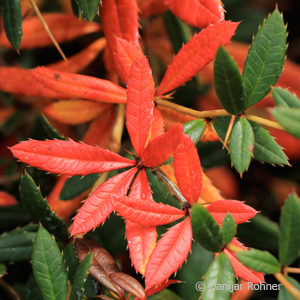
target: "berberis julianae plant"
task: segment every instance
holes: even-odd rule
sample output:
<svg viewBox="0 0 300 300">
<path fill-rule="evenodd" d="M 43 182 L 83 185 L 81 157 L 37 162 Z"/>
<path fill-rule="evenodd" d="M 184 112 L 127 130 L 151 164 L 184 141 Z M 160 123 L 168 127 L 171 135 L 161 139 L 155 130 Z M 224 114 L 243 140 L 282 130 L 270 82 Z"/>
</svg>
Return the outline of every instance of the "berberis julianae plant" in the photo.
<svg viewBox="0 0 300 300">
<path fill-rule="evenodd" d="M 215 300 L 256 298 L 300 299 L 300 284 L 289 273 L 300 274 L 298 266 L 300 243 L 300 201 L 295 191 L 300 187 L 292 181 L 297 172 L 300 144 L 299 84 L 294 81 L 300 73 L 300 68 L 286 59 L 287 32 L 283 17 L 277 8 L 266 17 L 248 47 L 231 40 L 237 31 L 237 39 L 241 34 L 240 23 L 227 20 L 223 4 L 218 0 L 89 0 L 55 0 L 62 12 L 48 12 L 47 1 L 27 0 L 1 0 L 3 30 L 0 34 L 0 45 L 11 55 L 6 64 L 13 60 L 13 66 L 0 65 L 0 87 L 1 91 L 0 126 L 4 140 L 15 159 L 1 151 L 0 185 L 5 188 L 0 193 L 0 230 L 5 231 L 0 237 L 0 298 L 60 300 L 89 299 Z M 41 48 L 54 45 L 64 60 L 53 63 Z M 14 278 L 17 269 L 27 274 L 22 279 Z M 279 226 L 262 214 L 280 219 Z M 284 172 L 284 181 L 278 174 L 279 165 Z M 20 53 L 15 58 L 11 46 Z M 24 164 L 17 165 L 16 159 Z"/>
</svg>

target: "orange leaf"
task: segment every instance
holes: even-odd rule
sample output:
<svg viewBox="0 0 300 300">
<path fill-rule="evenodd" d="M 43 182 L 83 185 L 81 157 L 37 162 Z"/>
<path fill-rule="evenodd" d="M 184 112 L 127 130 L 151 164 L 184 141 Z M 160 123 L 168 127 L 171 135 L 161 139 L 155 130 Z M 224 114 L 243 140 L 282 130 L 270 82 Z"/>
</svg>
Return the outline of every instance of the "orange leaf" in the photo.
<svg viewBox="0 0 300 300">
<path fill-rule="evenodd" d="M 87 22 L 80 20 L 72 14 L 60 13 L 44 13 L 43 16 L 46 22 L 57 42 L 59 43 L 71 40 L 82 35 L 100 31 L 100 25 L 94 22 Z M 52 42 L 38 17 L 34 16 L 25 18 L 22 24 L 23 35 L 20 46 L 20 49 L 29 49 L 39 47 L 52 46 Z M 0 35 L 0 45 L 8 47 L 12 47 L 11 46 L 6 37 L 4 30 Z"/>
<path fill-rule="evenodd" d="M 149 141 L 152 140 L 161 135 L 164 134 L 165 130 L 165 126 L 163 118 L 160 112 L 157 108 L 154 108 L 153 115 L 153 119 L 148 139 Z"/>
<path fill-rule="evenodd" d="M 174 89 L 183 84 L 194 76 L 210 62 L 215 56 L 218 48 L 222 45 L 226 45 L 232 37 L 238 25 L 238 23 L 228 21 L 224 21 L 216 24 L 211 25 L 197 34 L 185 44 L 174 58 L 172 62 L 169 66 L 157 90 L 157 95 L 162 95 Z"/>
<path fill-rule="evenodd" d="M 219 191 L 213 184 L 210 179 L 206 176 L 204 172 L 202 174 L 202 189 L 198 203 L 208 203 L 216 201 L 223 199 L 223 198 Z"/>
<path fill-rule="evenodd" d="M 146 289 L 146 295 L 149 296 L 150 296 L 157 293 L 172 284 L 178 283 L 182 282 L 180 280 L 170 279 L 171 280 L 167 280 L 159 285 L 154 287 L 155 288 Z"/>
<path fill-rule="evenodd" d="M 117 103 L 126 103 L 126 90 L 115 84 L 107 80 L 97 78 L 89 76 L 57 71 L 52 70 L 44 67 L 38 67 L 33 70 L 33 74 L 36 80 L 48 88 L 60 94 L 61 94 L 60 98 L 79 98 L 98 101 L 100 102 Z"/>
<path fill-rule="evenodd" d="M 153 250 L 155 246 L 156 242 L 157 234 L 155 226 L 146 226 L 135 223 L 128 220 L 126 222 L 126 237 L 128 242 L 128 246 L 131 258 L 131 261 L 136 270 L 142 274 L 144 274 L 146 265 Z M 150 188 L 146 174 L 144 169 L 142 169 L 137 176 L 133 184 L 131 189 L 130 196 L 140 200 L 141 201 L 152 201 L 152 192 Z"/>
<path fill-rule="evenodd" d="M 82 100 L 63 100 L 51 104 L 44 108 L 45 113 L 53 119 L 60 122 L 67 124 L 73 124 L 71 125 L 87 122 L 97 117 L 101 113 L 107 110 L 111 107 L 109 104 L 104 104 Z"/>
<path fill-rule="evenodd" d="M 100 38 L 85 48 L 80 52 L 70 57 L 68 57 L 68 61 L 67 62 L 63 60 L 52 64 L 47 65 L 47 67 L 55 70 L 73 73 L 76 73 L 82 70 L 86 67 L 98 56 L 99 52 L 103 50 L 106 45 L 106 41 L 104 38 Z"/>
<path fill-rule="evenodd" d="M 224 11 L 221 0 L 191 0 L 187 1 L 173 0 L 164 0 L 165 5 L 177 16 L 185 22 L 189 24 L 201 28 L 206 28 L 209 24 L 213 24 L 218 22 L 224 20 Z"/>
<path fill-rule="evenodd" d="M 154 84 L 151 69 L 145 56 L 137 59 L 131 67 L 130 76 L 128 83 L 127 92 L 126 121 L 127 128 L 133 147 L 140 158 L 144 150 L 145 144 L 148 137 L 152 121 L 153 121 L 154 97 Z"/>
<path fill-rule="evenodd" d="M 115 38 L 115 50 L 112 55 L 114 60 L 116 69 L 121 79 L 124 83 L 127 83 L 130 73 L 130 69 L 135 60 L 138 58 L 144 57 L 144 55 L 140 48 L 124 39 L 116 37 Z"/>
<path fill-rule="evenodd" d="M 24 69 L 16 67 L 0 67 L 0 90 L 10 93 L 19 95 L 30 96 L 37 96 L 49 98 L 58 98 L 59 94 L 43 86 L 43 85 L 36 81 L 32 74 L 31 70 Z"/>
<path fill-rule="evenodd" d="M 18 203 L 15 198 L 6 192 L 2 191 L 0 191 L 0 207 L 3 206 L 15 205 L 18 204 Z"/>
<path fill-rule="evenodd" d="M 174 155 L 174 166 L 175 174 L 178 186 L 185 198 L 189 201 L 190 205 L 196 204 L 200 195 L 202 186 L 202 171 L 199 157 L 193 141 L 186 135 L 184 133 Z"/>
<path fill-rule="evenodd" d="M 125 195 L 137 170 L 135 167 L 129 170 L 119 174 L 113 177 L 106 181 L 101 185 L 87 198 L 75 217 L 72 227 L 72 236 L 81 233 L 85 233 L 103 223 L 113 210 L 113 206 L 111 202 L 111 194 L 116 193 L 121 195 Z"/>
<path fill-rule="evenodd" d="M 191 248 L 192 240 L 192 231 L 190 219 L 188 216 L 185 220 L 170 228 L 158 242 L 156 247 L 151 255 L 148 263 L 146 269 L 145 277 L 146 291 L 164 282 L 170 277 L 172 273 L 176 272 L 186 259 L 188 255 Z"/>
</svg>

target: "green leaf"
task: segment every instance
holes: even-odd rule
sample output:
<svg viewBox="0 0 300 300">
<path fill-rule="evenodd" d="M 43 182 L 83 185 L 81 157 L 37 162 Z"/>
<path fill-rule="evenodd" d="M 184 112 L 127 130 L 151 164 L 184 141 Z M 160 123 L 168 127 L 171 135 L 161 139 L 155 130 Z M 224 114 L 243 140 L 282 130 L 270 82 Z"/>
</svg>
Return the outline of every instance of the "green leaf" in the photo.
<svg viewBox="0 0 300 300">
<path fill-rule="evenodd" d="M 32 220 L 32 218 L 24 208 L 24 207 L 17 205 L 12 206 L 0 207 L 0 231 L 8 230 L 20 225 L 26 224 Z"/>
<path fill-rule="evenodd" d="M 250 121 L 254 134 L 255 141 L 253 153 L 254 155 L 254 159 L 260 161 L 272 164 L 283 165 L 288 165 L 288 158 L 283 151 L 281 146 L 277 143 L 272 135 L 270 135 L 268 131 L 255 122 Z"/>
<path fill-rule="evenodd" d="M 282 71 L 285 58 L 286 46 L 286 35 L 287 37 L 286 28 L 282 16 L 277 9 L 266 19 L 266 20 L 258 31 L 251 44 L 245 63 L 243 73 L 243 80 L 245 99 L 248 107 L 252 106 L 264 98 L 270 90 L 271 85 L 274 85 L 278 79 Z"/>
<path fill-rule="evenodd" d="M 45 137 L 43 138 L 51 139 L 68 140 L 60 134 L 49 122 L 47 118 L 43 115 L 41 115 L 38 120 L 39 125 L 43 130 L 45 134 Z"/>
<path fill-rule="evenodd" d="M 283 285 L 280 288 L 279 294 L 278 296 L 278 300 L 295 300 L 295 299 Z M 287 276 L 284 277 L 300 292 L 300 285 L 298 281 L 291 277 Z"/>
<path fill-rule="evenodd" d="M 281 107 L 277 107 L 271 110 L 271 111 L 274 117 L 283 128 L 289 133 L 300 139 L 300 108 L 293 108 Z"/>
<path fill-rule="evenodd" d="M 210 251 L 215 252 L 219 252 L 223 244 L 223 240 L 221 231 L 219 226 L 207 210 L 202 206 L 198 204 L 194 204 L 192 208 L 191 220 L 192 224 L 193 234 L 194 236 L 203 247 Z"/>
<path fill-rule="evenodd" d="M 21 232 L 17 232 L 13 231 L 5 234 L 0 237 L 0 262 L 12 262 L 27 261 L 31 259 L 33 246 L 33 240 L 36 234 L 35 232 L 27 232 L 25 231 Z"/>
<path fill-rule="evenodd" d="M 85 19 L 89 21 L 92 21 L 95 17 L 97 14 L 99 9 L 99 5 L 101 0 L 75 0 L 76 4 L 74 4 L 73 5 L 73 12 L 74 10 L 76 15 L 77 15 L 76 6 L 77 5 L 78 8 L 80 13 L 83 17 Z"/>
<path fill-rule="evenodd" d="M 63 250 L 63 257 L 66 267 L 67 267 L 68 277 L 71 283 L 72 285 L 73 283 L 73 282 L 76 270 L 79 265 L 79 260 L 78 260 L 76 252 L 73 243 L 69 243 Z"/>
<path fill-rule="evenodd" d="M 39 299 L 43 299 L 43 297 L 40 289 L 32 273 L 25 284 L 25 285 L 20 286 L 18 285 L 14 285 L 14 287 L 18 293 L 19 293 L 22 298 L 22 300 L 28 300 Z"/>
<path fill-rule="evenodd" d="M 4 26 L 5 32 L 8 39 L 14 49 L 19 49 L 20 44 L 22 36 L 22 24 L 21 5 L 20 0 L 1 0 L 2 15 Z"/>
<path fill-rule="evenodd" d="M 237 258 L 241 261 L 241 263 L 255 271 L 256 271 L 268 274 L 272 274 L 278 272 L 280 272 L 280 264 L 276 258 L 273 255 L 266 251 L 257 250 L 255 249 L 250 249 L 252 250 L 242 251 L 236 254 Z"/>
<path fill-rule="evenodd" d="M 273 98 L 277 106 L 287 107 L 294 108 L 300 108 L 300 101 L 296 95 L 292 93 L 285 89 L 278 87 L 272 87 L 272 92 Z"/>
<path fill-rule="evenodd" d="M 42 196 L 40 190 L 36 185 L 32 178 L 29 174 L 26 174 L 21 177 L 20 186 L 20 197 L 22 202 L 26 208 L 33 216 L 35 218 L 40 221 L 43 226 L 51 233 L 61 238 L 65 239 L 68 237 L 68 233 L 66 225 L 63 220 L 56 216 L 54 212 L 50 209 L 46 201 Z"/>
<path fill-rule="evenodd" d="M 243 172 L 248 169 L 251 159 L 253 155 L 254 142 L 255 142 L 254 138 L 254 134 L 251 126 L 247 119 L 242 116 L 234 125 L 230 137 L 229 145 L 230 153 L 230 157 L 233 164 L 236 170 L 242 175 Z"/>
<path fill-rule="evenodd" d="M 88 274 L 88 271 L 92 261 L 93 255 L 93 253 L 89 253 L 81 262 L 76 270 L 72 286 L 72 288 L 69 300 L 79 300 L 83 298 L 84 293 L 83 289 L 86 278 Z"/>
<path fill-rule="evenodd" d="M 35 278 L 42 292 L 43 296 L 45 300 L 66 300 L 68 289 L 68 281 L 66 269 L 64 265 L 61 253 L 54 238 L 48 233 L 48 231 L 41 226 L 37 234 L 34 244 L 33 254 L 32 261 L 33 270 Z"/>
<path fill-rule="evenodd" d="M 60 198 L 62 200 L 71 200 L 75 197 L 83 193 L 95 183 L 99 176 L 99 174 L 89 174 L 85 176 L 77 175 L 73 176 L 67 179 L 62 190 L 61 189 Z"/>
<path fill-rule="evenodd" d="M 216 92 L 219 100 L 222 106 L 230 113 L 236 115 L 240 114 L 244 111 L 246 104 L 244 100 L 244 95 L 242 79 L 239 69 L 234 59 L 230 55 L 224 47 L 220 47 L 216 55 L 214 66 L 214 80 Z"/>
<path fill-rule="evenodd" d="M 280 227 L 279 250 L 279 260 L 283 265 L 288 266 L 296 260 L 299 255 L 300 247 L 300 234 L 299 236 L 300 228 L 300 201 L 296 194 L 290 194 L 285 203 L 283 207 L 280 219 Z"/>
<path fill-rule="evenodd" d="M 24 123 L 25 112 L 23 111 L 18 111 L 15 113 L 6 120 L 1 126 L 0 130 L 6 135 L 8 135 L 14 132 L 20 126 L 23 121 Z"/>
<path fill-rule="evenodd" d="M 183 124 L 184 129 L 184 133 L 188 135 L 193 141 L 195 144 L 196 145 L 199 141 L 204 131 L 206 126 L 206 122 L 202 119 L 197 119 Z"/>
<path fill-rule="evenodd" d="M 4 264 L 0 264 L 0 278 L 4 276 L 7 272 L 6 266 Z"/>
<path fill-rule="evenodd" d="M 148 299 L 151 300 L 183 300 L 179 296 L 172 291 L 168 289 L 164 289 L 164 290 L 154 295 L 149 297 Z"/>
<path fill-rule="evenodd" d="M 229 244 L 235 235 L 236 231 L 236 225 L 234 219 L 230 213 L 227 213 L 223 220 L 222 225 L 221 234 L 222 232 L 223 241 L 225 245 Z"/>
<path fill-rule="evenodd" d="M 225 116 L 221 117 L 218 117 L 214 118 L 213 122 L 213 126 L 219 137 L 224 141 L 226 135 L 227 129 L 230 123 L 231 117 L 232 116 Z M 235 120 L 235 124 L 237 121 L 238 120 Z"/>
<path fill-rule="evenodd" d="M 235 283 L 235 274 L 233 268 L 229 259 L 224 253 L 221 253 L 213 262 L 209 268 L 205 276 L 203 283 L 203 290 L 201 294 L 201 299 L 206 300 L 213 300 L 217 299 L 220 300 L 226 300 L 231 298 L 232 288 Z"/>
<path fill-rule="evenodd" d="M 191 30 L 190 30 L 189 26 L 185 24 L 177 17 L 170 11 L 166 11 L 168 12 L 165 12 L 163 18 L 164 18 L 164 22 L 167 32 L 168 35 L 172 44 L 173 48 L 175 54 L 181 49 L 182 45 L 188 42 L 192 36 Z"/>
</svg>

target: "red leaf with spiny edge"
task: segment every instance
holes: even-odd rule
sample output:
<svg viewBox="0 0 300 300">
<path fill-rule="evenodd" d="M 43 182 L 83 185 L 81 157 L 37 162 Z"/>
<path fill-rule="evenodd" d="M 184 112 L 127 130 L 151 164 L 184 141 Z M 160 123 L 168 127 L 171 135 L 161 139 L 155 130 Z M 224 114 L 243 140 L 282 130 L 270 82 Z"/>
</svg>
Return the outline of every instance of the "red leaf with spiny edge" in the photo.
<svg viewBox="0 0 300 300">
<path fill-rule="evenodd" d="M 143 18 L 147 18 L 153 15 L 163 13 L 167 8 L 163 2 L 164 1 L 158 0 L 137 0 L 138 8 L 139 6 L 140 13 Z"/>
<path fill-rule="evenodd" d="M 28 140 L 29 141 L 24 141 L 10 148 L 15 157 L 25 163 L 49 172 L 67 175 L 86 175 L 92 173 L 101 173 L 125 167 L 133 166 L 136 162 L 122 157 L 115 153 L 100 147 L 93 146 L 71 140 L 67 141 L 57 140 L 48 140 L 44 141 Z"/>
<path fill-rule="evenodd" d="M 228 257 L 230 260 L 236 276 L 248 282 L 257 283 L 263 282 L 264 280 L 264 274 L 259 272 L 254 271 L 249 268 L 245 266 L 238 260 L 234 254 L 227 249 L 225 249 L 224 252 Z"/>
<path fill-rule="evenodd" d="M 33 75 L 38 82 L 50 89 L 61 95 L 60 98 L 79 98 L 97 101 L 101 102 L 116 103 L 126 103 L 126 90 L 115 84 L 107 80 L 97 78 L 89 76 L 70 73 L 52 70 L 45 67 L 38 67 L 33 70 Z"/>
<path fill-rule="evenodd" d="M 193 26 L 200 28 L 206 28 L 209 24 L 213 24 L 218 22 L 224 20 L 224 11 L 221 0 L 191 0 L 187 1 L 173 0 L 164 0 L 165 5 L 177 16 L 183 21 Z"/>
<path fill-rule="evenodd" d="M 49 105 L 44 108 L 44 112 L 53 119 L 62 123 L 69 124 L 73 124 L 73 125 L 82 123 L 90 121 L 95 118 L 101 113 L 112 107 L 108 104 L 95 102 L 83 100 L 62 100 L 56 102 Z"/>
<path fill-rule="evenodd" d="M 38 96 L 48 98 L 59 98 L 59 94 L 47 88 L 38 82 L 36 80 L 33 76 L 31 70 L 24 69 L 16 67 L 0 67 L 0 90 L 6 92 L 18 95 L 31 96 Z"/>
<path fill-rule="evenodd" d="M 103 31 L 107 40 L 111 53 L 115 52 L 115 37 L 119 37 L 124 39 L 138 46 L 140 45 L 138 41 L 139 37 L 138 26 L 139 28 L 138 19 L 138 8 L 135 0 L 107 0 L 102 2 L 102 5 L 100 5 L 100 9 L 101 22 L 103 27 Z"/>
<path fill-rule="evenodd" d="M 144 150 L 145 144 L 148 137 L 152 121 L 153 121 L 154 97 L 154 84 L 151 70 L 146 57 L 136 59 L 131 68 L 129 82 L 128 80 L 127 95 L 126 118 L 126 124 L 132 144 L 138 156 L 141 157 Z"/>
<path fill-rule="evenodd" d="M 136 270 L 142 274 L 144 274 L 146 265 L 151 254 L 155 246 L 157 237 L 156 226 L 146 226 L 135 223 L 128 220 L 126 222 L 126 237 L 128 242 L 128 246 L 131 258 L 131 261 Z M 130 193 L 130 197 L 134 198 L 138 201 L 152 201 L 152 192 L 150 188 L 146 173 L 144 169 L 142 169 L 137 176 L 132 186 Z"/>
<path fill-rule="evenodd" d="M 182 85 L 194 76 L 210 62 L 214 58 L 219 47 L 228 43 L 232 37 L 239 23 L 224 21 L 219 23 L 209 26 L 189 40 L 189 42 L 184 45 L 174 58 L 172 62 L 169 66 L 159 86 L 156 91 L 157 95 L 162 95 Z"/>
<path fill-rule="evenodd" d="M 116 273 L 111 273 L 109 276 L 112 281 L 126 291 L 131 294 L 137 297 L 144 299 L 146 296 L 145 291 L 143 287 L 136 279 L 129 275 L 121 272 L 114 272 Z"/>
<path fill-rule="evenodd" d="M 207 209 L 216 221 L 220 224 L 222 224 L 222 222 L 227 213 L 229 212 L 232 216 L 237 224 L 243 223 L 254 217 L 257 213 L 257 211 L 256 210 L 240 201 L 236 200 L 221 200 L 214 202 L 205 208 L 207 208 Z"/>
<path fill-rule="evenodd" d="M 170 279 L 171 280 L 166 280 L 166 281 L 162 283 L 157 286 L 153 287 L 155 288 L 146 289 L 146 295 L 149 296 L 150 296 L 157 293 L 161 291 L 165 288 L 172 284 L 178 283 L 182 282 L 180 280 Z"/>
<path fill-rule="evenodd" d="M 124 83 L 127 83 L 130 75 L 130 70 L 132 65 L 137 58 L 138 58 L 144 57 L 144 55 L 140 48 L 124 39 L 116 37 L 115 38 L 115 51 L 113 51 L 112 55 L 115 63 L 114 64 L 117 71 L 121 79 Z"/>
<path fill-rule="evenodd" d="M 18 203 L 14 197 L 6 192 L 2 191 L 0 191 L 0 207 L 3 206 L 15 205 L 18 204 Z"/>
<path fill-rule="evenodd" d="M 123 289 L 112 281 L 109 274 L 115 273 L 120 271 L 114 259 L 107 250 L 97 244 L 96 243 L 86 239 L 77 238 L 75 241 L 75 249 L 78 257 L 81 262 L 85 258 L 87 254 L 93 252 L 93 256 L 91 265 L 89 271 L 93 277 L 99 281 L 103 285 L 107 288 L 120 295 L 122 297 L 119 299 L 125 299 L 124 296 L 125 293 Z"/>
<path fill-rule="evenodd" d="M 174 155 L 174 167 L 177 184 L 185 198 L 189 201 L 190 205 L 196 204 L 200 195 L 202 186 L 202 173 L 200 161 L 197 150 L 195 147 L 194 142 L 186 135 L 184 133 Z"/>
<path fill-rule="evenodd" d="M 115 194 L 116 195 L 111 195 L 111 197 L 114 208 L 120 216 L 127 220 L 146 226 L 155 226 L 167 224 L 175 221 L 185 216 L 186 212 L 178 209 L 169 205 L 147 201 L 142 201 L 139 199 L 124 196 L 120 196 Z"/>
<path fill-rule="evenodd" d="M 100 38 L 85 48 L 80 52 L 72 56 L 68 57 L 68 61 L 61 60 L 61 61 L 47 65 L 48 68 L 60 71 L 68 72 L 72 73 L 76 73 L 82 70 L 90 64 L 99 54 L 99 52 L 103 50 L 106 45 L 106 39 L 104 38 Z"/>
<path fill-rule="evenodd" d="M 137 168 L 133 168 L 107 180 L 101 185 L 87 198 L 75 217 L 73 222 L 71 236 L 81 233 L 85 233 L 92 229 L 94 229 L 102 223 L 104 223 L 106 219 L 110 214 L 113 210 L 113 205 L 111 202 L 111 194 L 116 193 L 121 196 L 126 194 L 134 176 L 137 172 Z"/>
<path fill-rule="evenodd" d="M 183 126 L 180 124 L 176 124 L 168 131 L 162 135 L 159 136 L 149 142 L 142 155 L 142 160 L 143 164 L 147 167 L 152 167 L 160 165 L 173 156 L 180 141 L 182 137 L 183 133 Z"/>
<path fill-rule="evenodd" d="M 156 247 L 151 255 L 148 263 L 146 268 L 145 277 L 146 291 L 164 282 L 170 277 L 172 273 L 176 272 L 186 259 L 188 255 L 191 248 L 192 240 L 192 230 L 191 226 L 190 217 L 188 217 L 183 221 L 170 228 L 158 242 Z"/>
<path fill-rule="evenodd" d="M 58 43 L 69 41 L 77 37 L 94 32 L 100 32 L 100 24 L 93 22 L 87 22 L 79 19 L 72 14 L 60 13 L 43 13 L 43 17 L 55 38 Z M 22 25 L 23 34 L 20 46 L 20 49 L 28 49 L 49 46 L 54 45 L 40 20 L 37 16 L 24 18 Z M 7 39 L 4 30 L 0 35 L 0 45 L 8 47 L 12 47 L 11 46 Z"/>
</svg>

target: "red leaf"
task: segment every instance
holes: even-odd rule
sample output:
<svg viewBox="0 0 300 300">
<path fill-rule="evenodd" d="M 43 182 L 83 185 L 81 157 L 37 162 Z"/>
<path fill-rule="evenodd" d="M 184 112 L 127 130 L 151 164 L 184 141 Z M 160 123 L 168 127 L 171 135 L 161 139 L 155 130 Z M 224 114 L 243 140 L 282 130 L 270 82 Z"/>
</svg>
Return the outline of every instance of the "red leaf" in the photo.
<svg viewBox="0 0 300 300">
<path fill-rule="evenodd" d="M 79 210 L 76 216 L 75 215 L 71 236 L 81 233 L 85 233 L 92 229 L 96 228 L 99 224 L 103 223 L 113 210 L 113 206 L 111 202 L 111 193 L 117 193 L 120 195 L 125 195 L 138 168 L 133 168 L 115 176 L 111 178 L 98 187 L 85 201 L 83 205 Z"/>
<path fill-rule="evenodd" d="M 186 259 L 188 255 L 191 248 L 192 240 L 192 230 L 189 216 L 183 221 L 174 226 L 165 233 L 163 237 L 159 240 L 156 247 L 151 255 L 148 263 L 146 268 L 145 279 L 146 289 L 147 291 L 152 288 L 164 282 L 170 277 L 172 273 L 176 272 Z"/>
<path fill-rule="evenodd" d="M 19 95 L 30 96 L 38 96 L 48 98 L 58 98 L 60 95 L 53 91 L 45 87 L 37 81 L 33 76 L 31 71 L 29 70 L 16 67 L 0 67 L 0 90 L 6 92 Z"/>
<path fill-rule="evenodd" d="M 157 95 L 162 95 L 182 85 L 208 64 L 215 56 L 218 48 L 222 45 L 226 45 L 232 37 L 238 25 L 238 23 L 228 21 L 224 21 L 213 25 L 211 25 L 197 34 L 185 44 L 174 58 L 172 62 L 169 66 L 157 90 Z"/>
<path fill-rule="evenodd" d="M 62 98 L 79 98 L 98 101 L 100 102 L 117 103 L 126 103 L 126 90 L 111 82 L 107 80 L 97 78 L 89 76 L 70 73 L 52 70 L 44 67 L 38 67 L 33 70 L 33 74 L 36 80 L 48 88 L 60 94 Z"/>
<path fill-rule="evenodd" d="M 170 223 L 179 219 L 185 216 L 185 211 L 176 208 L 165 204 L 152 202 L 148 201 L 140 201 L 140 199 L 125 196 L 121 197 L 118 195 L 111 195 L 113 205 L 118 214 L 127 220 L 143 225 L 148 226 L 162 225 Z"/>
<path fill-rule="evenodd" d="M 133 146 L 139 158 L 143 152 L 153 119 L 154 97 L 154 84 L 150 67 L 147 58 L 143 57 L 137 59 L 134 63 L 131 68 L 127 91 L 128 92 L 126 112 L 126 123 L 129 135 Z"/>
<path fill-rule="evenodd" d="M 131 258 L 131 261 L 136 270 L 142 274 L 144 274 L 146 265 L 153 250 L 155 246 L 156 242 L 157 234 L 155 226 L 146 226 L 135 223 L 128 220 L 126 222 L 126 237 L 128 242 L 128 246 Z M 137 199 L 137 201 L 152 201 L 152 192 L 150 188 L 146 174 L 144 169 L 142 169 L 137 176 L 134 182 L 130 193 L 130 197 Z"/>
<path fill-rule="evenodd" d="M 178 145 L 179 144 L 183 134 L 183 126 L 180 124 L 176 124 L 168 131 L 164 134 L 157 137 L 149 142 L 142 155 L 142 161 L 144 166 L 151 167 L 158 166 L 160 165 L 173 156 Z"/>
<path fill-rule="evenodd" d="M 44 108 L 45 113 L 53 119 L 62 123 L 69 124 L 78 124 L 90 121 L 95 118 L 101 113 L 111 108 L 110 104 L 101 103 L 83 100 L 63 100 L 56 102 L 49 105 Z"/>
<path fill-rule="evenodd" d="M 85 48 L 80 52 L 70 57 L 68 57 L 68 61 L 61 60 L 61 61 L 51 64 L 47 65 L 48 68 L 60 71 L 75 73 L 76 73 L 82 70 L 86 67 L 98 56 L 100 51 L 103 50 L 106 45 L 106 39 L 104 38 L 100 38 Z"/>
<path fill-rule="evenodd" d="M 220 224 L 221 224 L 225 216 L 228 212 L 232 215 L 234 219 L 237 224 L 243 223 L 254 217 L 257 213 L 257 211 L 256 210 L 240 201 L 236 200 L 221 200 L 214 202 L 206 207 L 216 221 Z"/>
<path fill-rule="evenodd" d="M 224 252 L 229 258 L 230 260 L 236 276 L 248 282 L 257 283 L 263 282 L 264 280 L 264 274 L 259 272 L 254 271 L 249 268 L 245 266 L 238 260 L 234 254 L 227 249 L 225 249 Z"/>
<path fill-rule="evenodd" d="M 115 273 L 111 273 L 109 276 L 113 282 L 119 286 L 126 291 L 135 296 L 141 298 L 145 298 L 146 295 L 143 287 L 136 279 L 129 275 L 121 272 L 117 272 Z"/>
<path fill-rule="evenodd" d="M 164 0 L 165 5 L 177 16 L 183 21 L 189 24 L 200 28 L 204 28 L 211 24 L 224 20 L 224 11 L 221 0 L 191 0 L 187 1 L 173 0 Z"/>
<path fill-rule="evenodd" d="M 54 36 L 57 42 L 59 43 L 71 40 L 82 35 L 100 31 L 100 24 L 93 22 L 86 22 L 77 18 L 73 14 L 59 13 L 43 13 L 43 16 L 47 24 Z M 20 46 L 20 49 L 28 49 L 47 46 L 52 46 L 53 44 L 43 25 L 38 17 L 34 16 L 35 17 L 28 17 L 24 18 L 22 25 L 23 34 Z M 0 44 L 7 47 L 11 47 L 11 46 L 6 37 L 3 30 L 0 36 Z"/>
<path fill-rule="evenodd" d="M 0 191 L 0 207 L 3 206 L 15 205 L 18 204 L 18 203 L 15 198 L 6 192 L 2 191 Z"/>
<path fill-rule="evenodd" d="M 38 141 L 34 140 L 27 140 L 29 141 L 24 141 L 10 148 L 15 157 L 25 163 L 49 172 L 67 175 L 86 175 L 92 173 L 101 173 L 125 167 L 133 166 L 135 162 L 124 158 L 117 154 L 108 150 L 98 147 L 76 142 L 72 140 L 67 141 L 57 140 Z"/>
<path fill-rule="evenodd" d="M 115 38 L 115 51 L 113 51 L 113 55 L 112 55 L 114 60 L 116 69 L 120 77 L 123 82 L 127 83 L 128 79 L 130 75 L 130 69 L 132 65 L 137 58 L 141 58 L 145 56 L 144 55 L 140 48 L 124 39 L 116 37 Z"/>
<path fill-rule="evenodd" d="M 197 202 L 201 192 L 202 182 L 202 173 L 201 166 L 197 150 L 195 147 L 194 143 L 188 136 L 184 134 L 176 150 L 174 157 L 174 167 L 177 184 L 185 198 L 189 201 L 190 205 L 192 205 Z"/>
<path fill-rule="evenodd" d="M 178 283 L 182 282 L 180 280 L 170 279 L 171 280 L 166 280 L 166 281 L 159 285 L 154 287 L 155 288 L 146 289 L 146 295 L 149 296 L 150 296 L 157 293 L 161 291 L 165 288 L 172 284 Z"/>
</svg>

